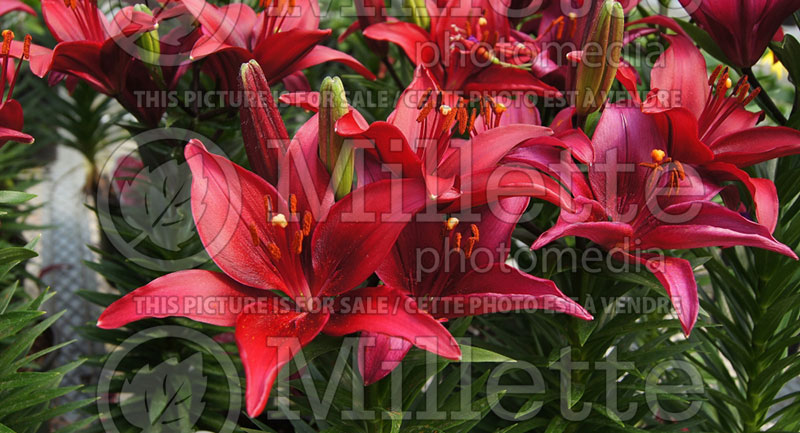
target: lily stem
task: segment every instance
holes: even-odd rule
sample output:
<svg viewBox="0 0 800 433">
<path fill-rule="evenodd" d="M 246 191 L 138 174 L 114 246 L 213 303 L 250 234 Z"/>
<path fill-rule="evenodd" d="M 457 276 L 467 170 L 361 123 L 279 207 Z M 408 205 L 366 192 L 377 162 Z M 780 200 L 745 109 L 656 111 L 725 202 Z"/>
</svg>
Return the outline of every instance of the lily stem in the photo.
<svg viewBox="0 0 800 433">
<path fill-rule="evenodd" d="M 397 86 L 401 90 L 406 87 L 402 84 L 402 81 L 397 74 L 392 64 L 389 62 L 388 57 L 382 57 L 382 61 L 385 65 L 390 75 Z"/>
<path fill-rule="evenodd" d="M 751 68 L 744 68 L 743 72 L 748 78 L 748 80 L 753 88 L 757 87 L 762 88 L 756 99 L 760 107 L 765 110 L 771 119 L 780 125 L 786 125 L 787 121 L 786 117 L 782 113 L 771 98 L 767 93 L 765 88 L 761 85 Z"/>
</svg>

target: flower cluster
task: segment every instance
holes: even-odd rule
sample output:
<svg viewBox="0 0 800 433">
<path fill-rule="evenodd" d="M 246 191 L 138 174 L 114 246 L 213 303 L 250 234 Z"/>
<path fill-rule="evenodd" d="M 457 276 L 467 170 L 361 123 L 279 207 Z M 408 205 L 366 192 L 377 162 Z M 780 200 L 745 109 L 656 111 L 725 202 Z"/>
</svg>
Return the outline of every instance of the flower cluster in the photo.
<svg viewBox="0 0 800 433">
<path fill-rule="evenodd" d="M 510 236 L 532 201 L 542 200 L 560 207 L 560 217 L 530 247 L 536 249 L 567 235 L 592 240 L 618 261 L 646 266 L 664 286 L 687 337 L 699 316 L 698 289 L 691 262 L 665 250 L 742 246 L 758 247 L 796 258 L 794 251 L 771 236 L 779 217 L 778 194 L 771 180 L 754 177 L 748 166 L 800 152 L 800 132 L 785 126 L 758 126 L 764 116 L 747 108 L 762 92 L 747 71 L 761 56 L 784 18 L 800 7 L 797 0 L 742 2 L 744 11 L 718 1 L 681 1 L 698 24 L 719 42 L 731 64 L 709 70 L 706 59 L 684 28 L 668 17 L 655 15 L 624 23 L 638 1 L 543 2 L 525 18 L 517 15 L 529 6 L 484 0 L 411 1 L 411 23 L 391 16 L 381 0 L 355 0 L 358 17 L 343 38 L 359 31 L 383 63 L 381 76 L 405 54 L 415 68 L 387 119 L 375 119 L 349 105 L 340 79 L 326 79 L 315 93 L 302 71 L 320 63 L 336 60 L 371 81 L 377 76 L 351 56 L 321 44 L 332 32 L 320 29 L 318 0 L 262 0 L 253 7 L 242 2 L 217 6 L 205 0 L 162 0 L 154 10 L 142 5 L 125 7 L 109 18 L 93 0 L 42 0 L 42 14 L 56 44 L 52 49 L 14 40 L 12 31 L 3 31 L 1 91 L 9 90 L 0 101 L 0 141 L 33 141 L 22 129 L 22 107 L 11 96 L 23 60 L 28 60 L 33 74 L 74 87 L 80 80 L 115 99 L 144 126 L 158 126 L 164 121 L 165 107 L 142 106 L 136 92 L 175 90 L 188 70 L 198 71 L 219 90 L 238 90 L 252 98 L 240 106 L 242 142 L 251 171 L 208 150 L 200 140 L 191 140 L 182 152 L 192 172 L 191 210 L 202 245 L 221 272 L 193 269 L 167 274 L 117 300 L 102 313 L 97 326 L 117 329 L 139 319 L 181 316 L 209 324 L 232 327 L 247 377 L 247 412 L 254 417 L 263 412 L 278 372 L 300 349 L 321 334 L 337 336 L 360 332 L 359 367 L 365 384 L 380 380 L 396 367 L 413 345 L 453 360 L 462 353 L 443 323 L 455 317 L 536 307 L 591 321 L 592 316 L 551 281 L 519 271 L 509 260 Z M 645 78 L 621 53 L 640 38 L 658 39 L 665 47 Z M 288 92 L 280 101 L 314 113 L 291 138 L 270 89 L 282 85 Z M 18 1 L 5 1 L 0 9 L 34 12 Z M 198 296 L 238 308 L 203 308 Z M 612 98 L 614 85 L 625 95 Z"/>
</svg>

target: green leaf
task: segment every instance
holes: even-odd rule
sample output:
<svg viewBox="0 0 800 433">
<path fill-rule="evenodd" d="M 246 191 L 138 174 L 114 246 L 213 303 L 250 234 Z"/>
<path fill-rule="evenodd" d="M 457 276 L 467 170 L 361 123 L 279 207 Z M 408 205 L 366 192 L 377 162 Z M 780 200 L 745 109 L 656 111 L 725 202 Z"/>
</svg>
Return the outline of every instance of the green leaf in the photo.
<svg viewBox="0 0 800 433">
<path fill-rule="evenodd" d="M 0 339 L 5 338 L 18 332 L 38 317 L 43 315 L 45 311 L 12 311 L 12 312 L 4 314 L 0 317 Z"/>
<path fill-rule="evenodd" d="M 0 249 L 0 279 L 12 268 L 22 261 L 38 256 L 36 252 L 26 248 L 20 247 L 11 247 L 9 248 Z"/>
<path fill-rule="evenodd" d="M 478 347 L 464 345 L 460 345 L 462 353 L 462 358 L 460 362 L 475 363 L 489 362 L 491 363 L 516 362 L 516 360 L 489 350 Z"/>
<path fill-rule="evenodd" d="M 546 429 L 545 428 L 545 433 L 563 433 L 569 424 L 569 422 L 559 416 L 555 416 L 550 422 Z"/>
<path fill-rule="evenodd" d="M 16 205 L 24 203 L 30 200 L 36 196 L 36 195 L 23 192 L 11 191 L 0 191 L 0 204 L 7 205 Z"/>
</svg>

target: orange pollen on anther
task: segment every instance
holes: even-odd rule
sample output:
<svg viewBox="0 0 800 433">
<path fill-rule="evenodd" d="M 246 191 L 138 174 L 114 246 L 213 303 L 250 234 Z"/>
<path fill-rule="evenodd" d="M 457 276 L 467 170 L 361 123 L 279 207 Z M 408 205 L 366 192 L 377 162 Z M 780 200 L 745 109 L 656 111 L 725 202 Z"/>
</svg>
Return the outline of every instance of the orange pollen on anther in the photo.
<svg viewBox="0 0 800 433">
<path fill-rule="evenodd" d="M 22 58 L 26 60 L 30 58 L 30 49 L 32 41 L 32 38 L 30 34 L 27 34 L 25 37 L 23 47 L 23 51 Z"/>
<path fill-rule="evenodd" d="M 475 224 L 471 224 L 470 228 L 471 226 L 472 237 L 474 237 L 476 241 L 479 240 L 480 236 L 479 235 L 479 230 L 477 226 Z"/>
<path fill-rule="evenodd" d="M 459 222 L 458 218 L 454 217 L 449 217 L 445 223 L 445 226 L 448 231 L 453 230 L 459 223 Z"/>
<path fill-rule="evenodd" d="M 711 86 L 715 83 L 723 68 L 723 66 L 722 65 L 718 65 L 714 70 L 708 81 L 708 85 Z"/>
<path fill-rule="evenodd" d="M 281 252 L 278 246 L 274 243 L 267 243 L 266 246 L 267 250 L 271 256 L 274 260 L 280 260 L 281 258 Z"/>
<path fill-rule="evenodd" d="M 478 113 L 476 108 L 473 108 L 469 119 L 468 124 L 466 129 L 471 131 L 474 126 L 474 123 Z"/>
<path fill-rule="evenodd" d="M 302 231 L 304 236 L 308 236 L 310 234 L 312 222 L 313 222 L 313 217 L 310 211 L 306 210 L 304 213 L 303 218 Z"/>
<path fill-rule="evenodd" d="M 432 88 L 428 88 L 423 95 L 423 96 L 418 104 L 417 109 L 420 110 L 426 105 L 433 91 L 433 89 Z"/>
<path fill-rule="evenodd" d="M 3 42 L 2 47 L 2 55 L 5 55 L 9 54 L 10 50 L 11 43 L 14 38 L 14 34 L 13 31 L 7 29 L 2 31 Z"/>
<path fill-rule="evenodd" d="M 295 215 L 297 211 L 297 199 L 295 194 L 290 194 L 289 199 L 290 211 L 290 215 Z"/>
<path fill-rule="evenodd" d="M 292 251 L 296 254 L 298 255 L 302 253 L 303 235 L 302 231 L 297 231 L 295 232 L 294 237 L 292 243 Z"/>
<path fill-rule="evenodd" d="M 663 150 L 659 149 L 653 149 L 651 152 L 651 157 L 654 163 L 659 163 L 663 162 L 664 158 L 665 158 L 666 154 Z"/>
<path fill-rule="evenodd" d="M 462 237 L 461 233 L 456 233 L 455 236 L 455 250 L 458 251 L 460 250 Z"/>
<path fill-rule="evenodd" d="M 249 229 L 253 246 L 258 246 L 259 244 L 259 239 L 257 230 L 256 225 L 252 223 L 249 225 Z"/>
</svg>

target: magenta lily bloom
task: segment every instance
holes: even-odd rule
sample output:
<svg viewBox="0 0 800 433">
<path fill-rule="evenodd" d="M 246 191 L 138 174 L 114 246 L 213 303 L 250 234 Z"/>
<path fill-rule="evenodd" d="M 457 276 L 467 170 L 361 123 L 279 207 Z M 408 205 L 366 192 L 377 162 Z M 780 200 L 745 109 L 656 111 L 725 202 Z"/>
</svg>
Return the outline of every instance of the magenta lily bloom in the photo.
<svg viewBox="0 0 800 433">
<path fill-rule="evenodd" d="M 725 0 L 679 0 L 699 26 L 708 32 L 734 66 L 746 68 L 757 63 L 785 19 L 800 8 L 800 0 L 755 0 L 732 2 Z"/>
<path fill-rule="evenodd" d="M 593 317 L 577 303 L 563 294 L 552 281 L 535 277 L 505 264 L 510 248 L 511 233 L 530 200 L 526 197 L 503 198 L 494 204 L 470 210 L 471 219 L 462 221 L 455 217 L 441 214 L 439 221 L 414 222 L 404 229 L 391 253 L 377 271 L 378 276 L 389 286 L 400 288 L 418 299 L 425 300 L 425 309 L 435 317 L 443 319 L 523 309 L 544 309 L 566 313 L 589 321 Z M 371 384 L 389 374 L 412 346 L 401 339 L 377 333 L 361 333 L 359 367 L 366 384 Z"/>
<path fill-rule="evenodd" d="M 764 117 L 762 112 L 751 112 L 745 109 L 761 89 L 752 90 L 745 76 L 734 85 L 729 81 L 728 70 L 718 67 L 708 79 L 706 63 L 702 54 L 686 36 L 665 36 L 671 45 L 659 59 L 651 73 L 651 91 L 642 108 L 646 112 L 669 119 L 662 121 L 678 141 L 703 142 L 710 152 L 711 159 L 703 157 L 685 160 L 680 163 L 695 163 L 702 174 L 717 181 L 739 181 L 747 188 L 753 199 L 757 220 L 772 231 L 776 227 L 779 210 L 777 192 L 773 183 L 767 179 L 752 178 L 743 168 L 775 158 L 800 153 L 800 132 L 787 127 L 755 126 Z M 726 201 L 733 209 L 738 209 L 741 203 L 736 194 L 725 194 Z M 638 101 L 638 95 L 633 91 L 634 98 Z"/>
<path fill-rule="evenodd" d="M 699 308 L 696 282 L 689 260 L 656 253 L 652 249 L 684 249 L 714 246 L 727 247 L 738 245 L 759 247 L 797 258 L 792 250 L 774 239 L 766 227 L 748 220 L 738 213 L 711 201 L 722 188 L 705 180 L 695 171 L 679 162 L 699 159 L 708 149 L 699 141 L 674 139 L 662 129 L 657 116 L 644 113 L 636 106 L 608 105 L 603 113 L 593 137 L 596 158 L 588 173 L 590 194 L 576 194 L 576 213 L 563 210 L 556 225 L 544 233 L 531 248 L 539 248 L 556 239 L 566 236 L 578 236 L 590 239 L 611 252 L 613 256 L 626 263 L 645 265 L 663 285 L 672 301 L 685 334 L 689 334 L 696 320 Z"/>
<path fill-rule="evenodd" d="M 209 254 L 224 273 L 199 270 L 182 271 L 166 275 L 130 293 L 107 308 L 98 320 L 99 328 L 114 328 L 148 317 L 180 316 L 211 324 L 236 327 L 235 335 L 247 378 L 246 400 L 248 413 L 255 417 L 263 411 L 272 385 L 279 371 L 299 349 L 321 332 L 336 336 L 362 331 L 392 335 L 448 358 L 458 359 L 461 353 L 454 339 L 438 321 L 417 307 L 414 301 L 401 292 L 388 286 L 356 288 L 375 270 L 387 254 L 411 215 L 424 206 L 424 184 L 411 180 L 377 182 L 355 191 L 333 205 L 317 217 L 319 211 L 302 191 L 302 183 L 291 183 L 288 196 L 284 196 L 262 178 L 219 156 L 209 153 L 200 142 L 194 140 L 186 146 L 185 154 L 193 174 L 192 189 L 192 211 L 200 238 Z M 143 311 L 137 307 L 137 299 L 168 296 L 180 301 L 185 297 L 203 296 L 230 302 L 236 301 L 244 308 L 207 311 L 179 308 L 173 311 Z M 290 299 L 281 298 L 269 291 L 278 290 Z M 355 222 L 352 215 L 371 215 Z"/>
<path fill-rule="evenodd" d="M 367 124 L 352 112 L 337 121 L 337 133 L 344 136 L 365 140 L 376 161 L 385 164 L 399 176 L 424 180 L 429 196 L 451 211 L 469 207 L 475 207 L 496 200 L 498 195 L 539 197 L 562 206 L 571 207 L 571 196 L 556 180 L 533 168 L 502 166 L 500 161 L 518 146 L 567 147 L 566 143 L 552 136 L 552 130 L 538 125 L 538 112 L 526 107 L 508 107 L 494 99 L 482 97 L 479 109 L 468 110 L 466 101 L 452 93 L 440 90 L 435 80 L 424 67 L 418 67 L 414 80 L 401 96 L 394 111 L 386 122 L 380 121 Z M 468 139 L 459 138 L 460 134 L 468 134 Z M 380 172 L 380 163 L 374 165 Z"/>
<path fill-rule="evenodd" d="M 271 85 L 292 76 L 304 83 L 299 86 L 291 84 L 293 80 L 286 81 L 291 88 L 309 89 L 301 70 L 330 60 L 343 63 L 368 79 L 375 79 L 374 75 L 352 56 L 318 44 L 331 34 L 331 30 L 319 30 L 320 11 L 317 0 L 279 1 L 267 1 L 265 9 L 258 13 L 244 3 L 234 3 L 218 7 L 201 0 L 181 0 L 188 11 L 200 23 L 202 35 L 195 43 L 191 51 L 192 59 L 207 58 L 208 68 L 231 89 L 236 89 L 236 75 L 239 65 L 253 59 L 259 63 Z"/>
<path fill-rule="evenodd" d="M 500 3 L 490 4 L 489 0 L 479 0 L 466 5 L 460 0 L 449 0 L 441 7 L 432 2 L 426 2 L 430 19 L 430 31 L 412 23 L 397 21 L 374 24 L 363 30 L 365 37 L 394 43 L 401 47 L 415 65 L 424 65 L 430 69 L 437 82 L 442 83 L 444 90 L 463 92 L 508 91 L 530 91 L 553 97 L 561 95 L 556 89 L 544 83 L 536 75 L 536 61 L 541 49 L 526 39 L 519 39 L 511 28 L 507 17 L 503 12 L 507 6 Z"/>
</svg>

